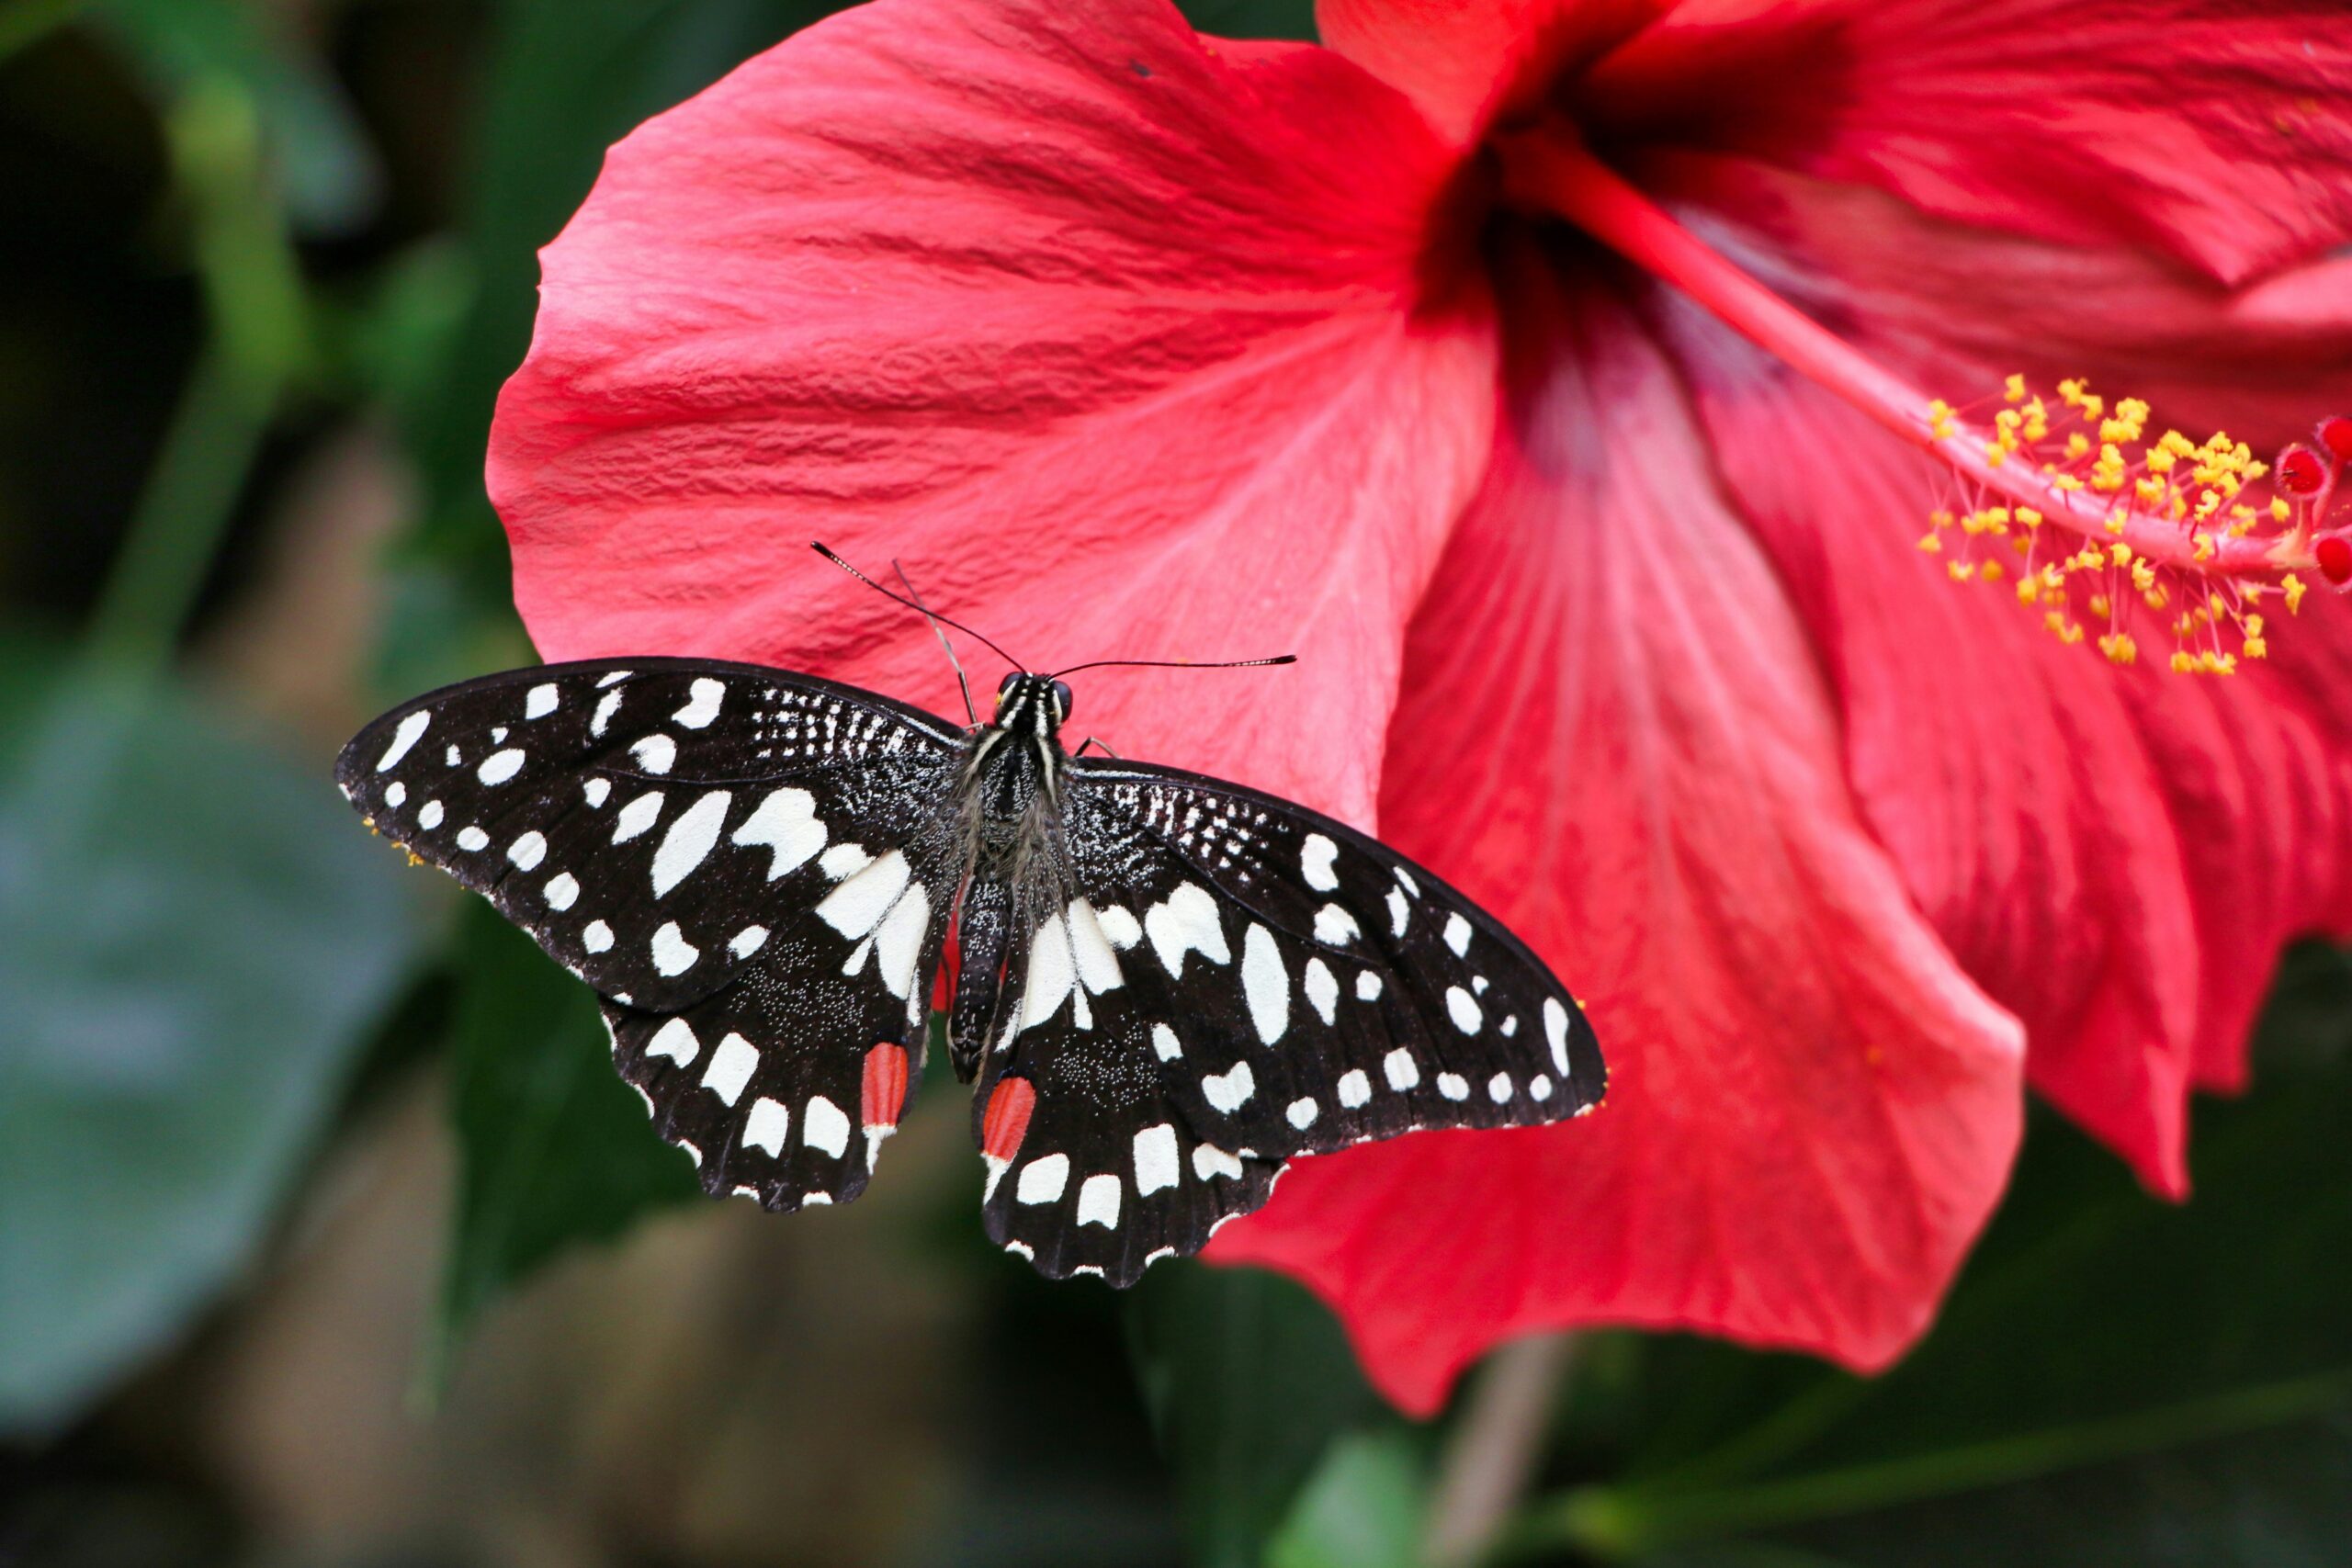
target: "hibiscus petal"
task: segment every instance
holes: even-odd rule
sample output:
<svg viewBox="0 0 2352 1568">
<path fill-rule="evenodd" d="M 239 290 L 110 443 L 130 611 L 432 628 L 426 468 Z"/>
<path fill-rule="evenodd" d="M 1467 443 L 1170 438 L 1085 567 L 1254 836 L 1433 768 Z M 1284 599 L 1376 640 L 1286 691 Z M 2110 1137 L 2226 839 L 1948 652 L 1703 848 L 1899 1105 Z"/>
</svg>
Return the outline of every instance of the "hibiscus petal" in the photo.
<svg viewBox="0 0 2352 1568">
<path fill-rule="evenodd" d="M 1947 217 L 2083 244 L 2135 243 L 2156 247 L 2232 283 L 2326 251 L 2352 237 L 2352 34 L 2334 0 L 1688 0 L 1593 70 L 1575 92 L 1577 111 L 1597 132 L 1746 152 L 1812 174 L 1873 184 Z"/>
<path fill-rule="evenodd" d="M 516 600 L 543 654 L 557 659 L 655 652 L 751 659 L 851 678 L 950 710 L 955 687 L 923 622 L 844 579 L 807 547 L 820 537 L 876 573 L 898 558 L 933 604 L 1047 667 L 1113 655 L 1209 660 L 1297 650 L 1301 668 L 1266 674 L 1102 673 L 1080 695 L 1080 724 L 1122 750 L 1227 773 L 1368 819 L 1406 617 L 1490 445 L 1493 329 L 1476 292 L 1458 290 L 1443 312 L 1420 305 L 1421 213 L 1453 164 L 1406 100 L 1329 52 L 1295 45 L 1221 51 L 1162 5 L 881 0 L 808 28 L 615 147 L 593 196 L 546 255 L 542 306 L 530 357 L 504 389 L 492 435 L 489 481 L 514 543 Z"/>
<path fill-rule="evenodd" d="M 1545 954 L 1587 1002 L 1611 1067 L 1608 1103 L 1589 1120 L 1527 1134 L 1420 1136 L 1302 1163 L 1261 1214 L 1220 1235 L 1216 1256 L 1268 1263 L 1302 1276 L 1337 1304 L 1375 1378 L 1408 1409 L 1429 1410 L 1465 1362 L 1501 1337 L 1591 1320 L 1694 1327 L 1878 1367 L 1917 1335 L 2005 1181 L 2020 1122 L 2020 1031 L 1951 961 L 1860 822 L 1844 784 L 1834 714 L 1800 626 L 1756 542 L 1712 490 L 1706 453 L 1656 347 L 1589 277 L 1568 282 L 1521 254 L 1507 286 L 1516 392 L 1487 483 L 1465 517 L 1415 623 L 1382 806 L 1388 834 L 1492 908 Z"/>
<path fill-rule="evenodd" d="M 1674 296 L 1660 304 L 1660 318 L 1695 395 L 1724 479 L 1774 560 L 1819 645 L 1844 716 L 1846 767 L 1867 819 L 1920 906 L 1967 971 L 2028 1026 L 2035 1086 L 2122 1153 L 2161 1190 L 2185 1189 L 2186 1122 L 2197 1004 L 2196 925 L 2160 778 L 2141 747 L 2115 671 L 2093 654 L 2059 646 L 2003 587 L 1958 585 L 1915 544 L 1939 496 L 1940 471 Z"/>
</svg>

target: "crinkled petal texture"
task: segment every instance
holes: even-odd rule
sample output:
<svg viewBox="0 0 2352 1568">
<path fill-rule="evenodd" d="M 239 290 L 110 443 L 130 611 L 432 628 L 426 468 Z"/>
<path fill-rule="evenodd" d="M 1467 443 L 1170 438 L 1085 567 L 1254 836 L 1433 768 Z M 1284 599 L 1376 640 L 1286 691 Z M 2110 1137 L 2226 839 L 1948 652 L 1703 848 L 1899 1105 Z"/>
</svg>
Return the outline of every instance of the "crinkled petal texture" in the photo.
<svg viewBox="0 0 2352 1568">
<path fill-rule="evenodd" d="M 1578 114 L 1606 133 L 1748 152 L 1804 173 L 1877 186 L 1941 216 L 2083 245 L 2132 244 L 2163 251 L 2221 280 L 2238 282 L 2330 249 L 2352 235 L 2352 30 L 2339 0 L 1683 0 L 1668 16 L 1595 67 L 1572 91 Z"/>
<path fill-rule="evenodd" d="M 1531 106 L 1551 84 L 1598 59 L 1670 9 L 1675 0 L 1317 0 L 1318 31 L 1329 46 L 1408 93 L 1442 134 L 1459 141 L 1471 141 L 1498 116 Z"/>
<path fill-rule="evenodd" d="M 1587 1002 L 1612 1071 L 1606 1106 L 1584 1122 L 1524 1134 L 1419 1136 L 1301 1163 L 1267 1211 L 1221 1235 L 1214 1251 L 1299 1273 L 1339 1305 L 1375 1377 L 1408 1409 L 1430 1409 L 1462 1366 L 1499 1337 L 1597 1320 L 1699 1327 L 1877 1367 L 1917 1336 L 2003 1186 L 2021 1121 L 2022 1032 L 1957 966 L 1911 901 L 1848 794 L 1834 710 L 1805 634 L 1755 538 L 1713 490 L 1708 455 L 1658 346 L 1607 291 L 1522 250 L 1505 288 L 1516 369 L 1494 465 L 1416 619 L 1382 805 L 1385 831 L 1526 935 Z"/>
<path fill-rule="evenodd" d="M 1406 622 L 1490 446 L 1495 333 L 1482 294 L 1458 289 L 1442 310 L 1421 302 L 1422 217 L 1453 162 L 1406 99 L 1332 53 L 1298 45 L 1227 49 L 1192 34 L 1170 6 L 1126 0 L 877 0 L 798 34 L 616 146 L 589 201 L 548 252 L 533 350 L 501 398 L 489 479 L 514 547 L 517 605 L 549 659 L 653 652 L 742 658 L 840 675 L 949 709 L 955 686 L 923 622 L 844 579 L 808 550 L 820 538 L 876 573 L 900 560 L 929 601 L 1043 668 L 1114 656 L 1208 660 L 1296 650 L 1300 666 L 1271 674 L 1104 673 L 1085 683 L 1078 722 L 1129 754 L 1175 758 L 1368 820 Z"/>
<path fill-rule="evenodd" d="M 1939 561 L 1913 548 L 1928 512 L 1951 499 L 1942 473 L 1689 305 L 1665 295 L 1655 311 L 1693 390 L 1724 478 L 1796 596 L 1840 698 L 1851 779 L 1869 822 L 1969 973 L 2028 1023 L 2034 1084 L 2168 1194 L 2187 1190 L 2189 1089 L 2241 1082 L 2247 1026 L 2284 941 L 2352 924 L 2346 835 L 2352 828 L 2352 731 L 2329 716 L 2352 632 L 2344 605 L 2322 597 L 2292 621 L 2274 610 L 2276 662 L 2230 682 L 2181 681 L 2152 667 L 2125 673 L 2054 641 L 2003 589 L 1953 584 Z M 2044 383 L 2089 368 L 2114 392 L 2154 391 L 2160 416 L 2225 418 L 2233 432 L 2274 444 L 2335 398 L 2352 404 L 2352 319 L 2310 280 L 2344 270 L 2333 262 L 2240 292 L 2126 250 L 2088 251 L 1955 225 L 1866 188 L 1826 186 L 1745 161 L 1679 159 L 1649 171 L 1687 219 L 1812 310 L 1957 401 L 1993 387 L 2001 369 L 2024 369 Z"/>
</svg>

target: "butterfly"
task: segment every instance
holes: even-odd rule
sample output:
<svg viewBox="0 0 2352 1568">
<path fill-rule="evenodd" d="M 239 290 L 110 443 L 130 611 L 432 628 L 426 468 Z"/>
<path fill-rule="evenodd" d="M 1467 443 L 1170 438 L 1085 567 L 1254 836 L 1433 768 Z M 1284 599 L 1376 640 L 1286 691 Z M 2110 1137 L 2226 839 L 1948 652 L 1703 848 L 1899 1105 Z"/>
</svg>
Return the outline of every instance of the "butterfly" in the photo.
<svg viewBox="0 0 2352 1568">
<path fill-rule="evenodd" d="M 1074 695 L 1066 680 L 1009 664 L 989 721 L 960 726 L 886 695 L 775 668 L 691 659 L 644 658 L 540 666 L 458 683 L 394 708 L 364 728 L 339 757 L 337 783 L 372 827 L 482 896 L 599 994 L 619 1074 L 641 1093 L 658 1132 L 694 1157 L 704 1189 L 784 1211 L 856 1199 L 922 1080 L 931 1003 L 952 928 L 956 942 L 946 1040 L 985 1167 L 984 1224 L 991 1239 L 1052 1278 L 1091 1273 L 1125 1287 L 1159 1258 L 1193 1254 L 1223 1223 L 1263 1205 L 1287 1159 L 1420 1130 L 1557 1122 L 1600 1102 L 1606 1073 L 1589 1026 L 1566 987 L 1504 925 L 1422 867 L 1336 820 L 1262 792 L 1173 768 L 1065 750 Z"/>
</svg>

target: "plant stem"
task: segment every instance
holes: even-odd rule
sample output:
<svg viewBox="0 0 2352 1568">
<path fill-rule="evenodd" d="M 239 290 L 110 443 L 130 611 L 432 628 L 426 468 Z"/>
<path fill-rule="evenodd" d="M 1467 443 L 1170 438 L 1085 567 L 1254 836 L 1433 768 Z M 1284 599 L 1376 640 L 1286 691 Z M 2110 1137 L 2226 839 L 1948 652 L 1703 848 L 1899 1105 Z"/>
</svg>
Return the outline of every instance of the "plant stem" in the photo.
<svg viewBox="0 0 2352 1568">
<path fill-rule="evenodd" d="M 1457 1568 L 1483 1560 L 1508 1521 L 1534 1473 L 1559 1391 L 1574 1361 L 1576 1337 L 1555 1333 L 1521 1340 L 1499 1349 L 1482 1371 L 1440 1461 L 1431 1495 L 1423 1558 L 1433 1568 Z"/>
<path fill-rule="evenodd" d="M 2342 1404 L 2352 1392 L 2352 1372 L 2339 1371 L 2251 1388 L 2161 1409 L 1954 1449 L 1744 1485 L 1686 1492 L 1667 1487 L 1588 1488 L 1553 1498 L 1529 1514 L 1505 1544 L 1513 1555 L 1568 1546 L 1606 1557 L 1630 1556 L 1677 1543 L 1781 1528 L 2039 1478 L 2054 1472 L 2318 1415 Z"/>
<path fill-rule="evenodd" d="M 143 678 L 166 665 L 232 514 L 269 421 L 271 398 L 208 347 L 191 373 L 85 637 L 85 660 Z"/>
</svg>

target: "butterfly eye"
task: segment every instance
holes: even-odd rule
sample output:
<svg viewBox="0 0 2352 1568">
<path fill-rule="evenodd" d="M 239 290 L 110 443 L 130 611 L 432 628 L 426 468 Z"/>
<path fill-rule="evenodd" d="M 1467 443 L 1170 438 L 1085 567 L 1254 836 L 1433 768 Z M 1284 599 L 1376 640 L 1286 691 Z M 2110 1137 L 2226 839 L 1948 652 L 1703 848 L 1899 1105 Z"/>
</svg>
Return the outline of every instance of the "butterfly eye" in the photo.
<svg viewBox="0 0 2352 1568">
<path fill-rule="evenodd" d="M 1021 671 L 1010 671 L 1001 681 L 996 695 L 998 703 L 1001 706 L 1022 677 Z"/>
<path fill-rule="evenodd" d="M 1067 721 L 1072 709 L 1073 696 L 1070 686 L 1065 682 L 1057 680 L 1053 682 L 1053 688 L 1058 705 L 1058 716 L 1061 721 Z"/>
</svg>

